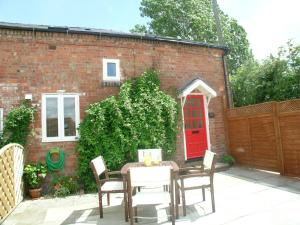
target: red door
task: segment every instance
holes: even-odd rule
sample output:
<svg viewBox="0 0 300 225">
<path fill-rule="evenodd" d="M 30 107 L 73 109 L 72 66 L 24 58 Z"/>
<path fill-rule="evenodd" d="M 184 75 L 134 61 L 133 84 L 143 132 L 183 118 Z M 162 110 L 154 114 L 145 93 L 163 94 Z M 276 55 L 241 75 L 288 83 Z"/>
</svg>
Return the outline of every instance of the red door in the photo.
<svg viewBox="0 0 300 225">
<path fill-rule="evenodd" d="M 208 149 L 207 138 L 206 126 L 205 113 L 204 100 L 202 95 L 188 95 L 184 107 L 184 113 L 185 133 L 186 141 L 187 159 L 190 159 L 204 156 L 204 152 Z"/>
</svg>

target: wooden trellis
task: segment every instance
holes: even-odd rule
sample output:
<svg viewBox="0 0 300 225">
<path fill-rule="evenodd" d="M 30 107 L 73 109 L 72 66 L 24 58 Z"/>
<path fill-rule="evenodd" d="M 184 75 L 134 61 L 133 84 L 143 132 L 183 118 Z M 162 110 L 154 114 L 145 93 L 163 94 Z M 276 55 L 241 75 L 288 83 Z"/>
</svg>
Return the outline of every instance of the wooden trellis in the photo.
<svg viewBox="0 0 300 225">
<path fill-rule="evenodd" d="M 24 162 L 23 157 L 23 147 L 18 144 L 9 144 L 0 149 L 0 222 L 22 201 L 23 197 L 23 189 L 22 178 Z"/>
</svg>

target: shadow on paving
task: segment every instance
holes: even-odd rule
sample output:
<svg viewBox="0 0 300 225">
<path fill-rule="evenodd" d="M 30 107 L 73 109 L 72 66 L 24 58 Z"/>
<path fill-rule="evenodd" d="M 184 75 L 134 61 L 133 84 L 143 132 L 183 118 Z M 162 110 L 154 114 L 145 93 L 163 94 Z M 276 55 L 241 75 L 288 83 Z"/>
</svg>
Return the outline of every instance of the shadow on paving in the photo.
<svg viewBox="0 0 300 225">
<path fill-rule="evenodd" d="M 99 208 L 92 208 L 90 209 L 74 210 L 71 215 L 62 222 L 61 225 L 64 225 L 75 224 L 79 222 L 88 222 L 90 217 L 98 216 L 99 218 Z"/>
<path fill-rule="evenodd" d="M 269 171 L 256 169 L 247 167 L 243 167 L 239 166 L 240 167 L 231 167 L 231 169 L 221 172 L 223 174 L 236 178 L 251 182 L 282 190 L 297 194 L 299 194 L 300 192 L 300 179 L 291 177 L 283 176 L 276 172 Z"/>
</svg>

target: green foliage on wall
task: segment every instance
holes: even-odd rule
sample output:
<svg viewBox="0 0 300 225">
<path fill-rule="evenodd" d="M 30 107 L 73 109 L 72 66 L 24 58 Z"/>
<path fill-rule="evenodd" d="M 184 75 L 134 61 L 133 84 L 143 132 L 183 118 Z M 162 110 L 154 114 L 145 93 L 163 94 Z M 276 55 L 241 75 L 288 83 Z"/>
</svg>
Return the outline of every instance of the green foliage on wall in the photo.
<svg viewBox="0 0 300 225">
<path fill-rule="evenodd" d="M 160 83 L 158 75 L 155 71 L 149 70 L 137 78 L 126 82 L 122 85 L 118 96 L 112 96 L 98 103 L 91 104 L 87 110 L 86 115 L 79 128 L 80 136 L 77 148 L 78 154 L 78 174 L 85 189 L 89 191 L 94 190 L 95 186 L 95 182 L 89 164 L 92 159 L 100 155 L 104 156 L 108 168 L 112 170 L 119 169 L 127 162 L 137 160 L 137 149 L 146 148 L 162 148 L 165 159 L 169 157 L 175 152 L 176 146 L 177 118 L 177 104 L 175 99 L 160 90 Z"/>
<path fill-rule="evenodd" d="M 33 122 L 36 109 L 33 107 L 27 102 L 23 102 L 19 107 L 16 107 L 11 110 L 7 116 L 4 125 L 3 133 L 0 138 L 0 145 L 1 147 L 7 144 L 12 143 L 17 143 L 23 146 L 25 146 L 27 142 L 27 138 L 30 132 L 30 124 Z"/>
</svg>

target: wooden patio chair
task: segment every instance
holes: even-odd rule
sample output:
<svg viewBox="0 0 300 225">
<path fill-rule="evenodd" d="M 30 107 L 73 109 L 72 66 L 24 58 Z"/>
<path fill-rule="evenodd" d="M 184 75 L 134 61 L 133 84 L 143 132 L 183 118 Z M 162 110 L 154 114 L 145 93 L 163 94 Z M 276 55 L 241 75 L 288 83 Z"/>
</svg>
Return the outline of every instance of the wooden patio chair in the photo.
<svg viewBox="0 0 300 225">
<path fill-rule="evenodd" d="M 102 156 L 98 156 L 90 162 L 90 166 L 93 172 L 97 185 L 98 190 L 99 204 L 100 218 L 103 218 L 103 207 L 102 198 L 103 194 L 107 194 L 107 204 L 110 205 L 110 193 L 124 193 L 125 217 L 126 222 L 128 217 L 127 207 L 126 187 L 125 188 L 123 184 L 122 178 L 110 178 L 110 175 L 121 175 L 120 171 L 116 171 L 110 172 L 107 168 Z M 104 179 L 100 179 L 100 174 L 101 176 L 104 172 L 105 177 Z"/>
<path fill-rule="evenodd" d="M 168 166 L 156 166 L 152 167 L 139 167 L 131 168 L 128 172 L 128 200 L 129 210 L 130 224 L 133 225 L 134 223 L 134 216 L 137 223 L 137 207 L 141 205 L 156 205 L 165 204 L 170 207 L 171 220 L 173 225 L 175 224 L 174 197 L 173 178 L 173 174 L 172 169 Z M 136 187 L 145 186 L 143 187 L 151 186 L 159 186 L 168 185 L 170 192 L 163 189 L 159 190 L 155 189 L 149 192 L 136 192 L 134 191 Z M 135 213 L 133 214 L 133 208 Z"/>
<path fill-rule="evenodd" d="M 154 161 L 162 161 L 162 149 L 138 149 L 138 161 L 140 162 L 144 162 L 144 158 L 147 156 L 150 156 L 153 162 Z M 152 186 L 154 187 L 147 187 L 150 188 L 160 188 L 156 186 Z M 165 186 L 163 187 L 167 190 L 168 190 L 167 188 L 169 187 Z M 139 186 L 138 191 L 141 191 L 141 187 L 140 188 Z M 143 188 L 145 188 L 144 186 Z"/>
<path fill-rule="evenodd" d="M 203 164 L 200 168 L 194 167 L 181 168 L 179 172 L 184 172 L 185 174 L 179 176 L 179 180 L 177 182 L 178 187 L 181 193 L 183 210 L 183 215 L 186 216 L 186 206 L 185 191 L 190 190 L 198 189 L 202 189 L 202 195 L 204 202 L 205 200 L 205 188 L 210 188 L 211 196 L 212 207 L 212 211 L 215 212 L 214 186 L 213 181 L 215 169 L 216 159 L 216 154 L 212 152 L 207 150 L 204 157 Z M 177 198 L 179 199 L 179 195 Z"/>
</svg>

